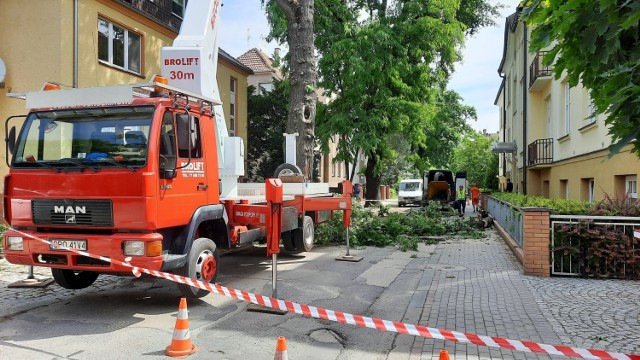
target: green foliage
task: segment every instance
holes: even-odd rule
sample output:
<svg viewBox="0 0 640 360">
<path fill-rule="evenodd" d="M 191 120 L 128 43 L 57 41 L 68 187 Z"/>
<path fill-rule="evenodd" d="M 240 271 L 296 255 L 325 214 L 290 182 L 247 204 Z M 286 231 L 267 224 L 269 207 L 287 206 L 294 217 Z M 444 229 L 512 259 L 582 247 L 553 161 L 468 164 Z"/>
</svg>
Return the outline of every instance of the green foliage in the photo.
<svg viewBox="0 0 640 360">
<path fill-rule="evenodd" d="M 400 180 L 408 178 L 421 178 L 420 173 L 415 167 L 410 158 L 416 154 L 411 150 L 411 146 L 404 136 L 397 134 L 391 136 L 391 141 L 390 139 L 392 153 L 390 158 L 382 160 L 382 164 L 381 183 L 392 185 L 395 187 L 399 184 Z"/>
<path fill-rule="evenodd" d="M 497 188 L 498 160 L 497 154 L 492 153 L 492 139 L 475 130 L 469 130 L 461 140 L 453 153 L 451 168 L 453 172 L 463 171 L 467 171 L 467 178 L 470 183 L 475 183 L 482 188 Z"/>
<path fill-rule="evenodd" d="M 569 199 L 546 198 L 539 196 L 523 195 L 515 193 L 501 192 L 494 192 L 492 196 L 518 207 L 537 207 L 548 208 L 552 214 L 571 215 L 584 215 L 588 214 L 594 206 L 594 203 Z"/>
<path fill-rule="evenodd" d="M 254 87 L 248 87 L 248 138 L 252 140 L 248 142 L 247 157 L 249 161 L 247 177 L 252 181 L 262 181 L 268 177 L 272 177 L 275 170 L 280 164 L 284 163 L 283 136 L 281 135 L 285 132 L 288 109 L 287 83 L 275 80 L 273 90 L 259 95 L 254 95 Z"/>
<path fill-rule="evenodd" d="M 531 35 L 531 51 L 550 50 L 544 60 L 544 64 L 553 64 L 553 71 L 556 78 L 560 78 L 566 74 L 568 81 L 573 87 L 580 82 L 590 92 L 598 114 L 607 114 L 606 122 L 614 143 L 610 148 L 610 155 L 617 153 L 626 145 L 632 143 L 634 153 L 640 156 L 640 142 L 634 141 L 640 133 L 640 8 L 637 1 L 622 1 L 600 0 L 593 1 L 573 0 L 528 0 L 523 14 L 524 18 L 533 28 Z"/>
<path fill-rule="evenodd" d="M 439 205 L 434 203 L 426 208 L 422 208 L 405 213 L 391 213 L 381 207 L 378 214 L 365 210 L 359 203 L 354 202 L 352 211 L 350 233 L 350 244 L 354 246 L 375 246 L 379 247 L 392 246 L 397 246 L 403 251 L 411 250 L 415 251 L 420 242 L 433 243 L 432 237 L 453 236 L 462 236 L 474 238 L 484 237 L 482 231 L 478 230 L 472 219 L 456 217 L 452 209 L 441 210 Z M 316 243 L 320 245 L 327 244 L 339 244 L 344 242 L 346 234 L 342 224 L 342 214 L 336 213 L 335 218 L 328 222 L 320 225 L 316 228 Z"/>
<path fill-rule="evenodd" d="M 625 196 L 621 198 L 615 197 L 605 194 L 604 199 L 598 202 L 589 202 L 570 199 L 545 198 L 540 196 L 520 195 L 522 194 L 503 192 L 493 192 L 492 196 L 518 207 L 541 207 L 550 209 L 551 214 L 568 215 L 618 216 L 625 216 L 636 217 L 640 216 L 640 204 L 637 200 Z"/>
<path fill-rule="evenodd" d="M 325 143 L 336 134 L 340 136 L 339 156 L 352 163 L 358 151 L 368 157 L 367 183 L 376 186 L 389 163 L 401 158 L 394 141 L 400 136 L 409 144 L 410 150 L 405 159 L 414 164 L 420 172 L 432 164 L 440 165 L 448 162 L 448 155 L 466 124 L 466 119 L 475 118 L 474 110 L 460 104 L 461 98 L 454 92 L 445 90 L 447 80 L 460 56 L 465 31 L 482 26 L 484 21 L 471 21 L 470 18 L 487 20 L 491 8 L 475 9 L 468 1 L 464 18 L 472 24 L 463 23 L 459 18 L 457 2 L 413 0 L 400 2 L 316 0 L 316 46 L 321 54 L 319 64 L 322 81 L 321 86 L 336 97 L 324 112 L 317 117 L 318 137 Z M 363 19 L 357 16 L 364 13 L 370 16 Z"/>
</svg>

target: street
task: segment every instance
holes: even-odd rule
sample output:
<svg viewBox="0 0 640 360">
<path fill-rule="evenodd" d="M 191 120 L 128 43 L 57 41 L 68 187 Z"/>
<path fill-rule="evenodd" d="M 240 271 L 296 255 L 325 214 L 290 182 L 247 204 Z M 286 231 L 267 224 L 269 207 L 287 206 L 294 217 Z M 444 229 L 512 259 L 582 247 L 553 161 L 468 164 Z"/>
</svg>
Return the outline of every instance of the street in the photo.
<svg viewBox="0 0 640 360">
<path fill-rule="evenodd" d="M 353 255 L 363 256 L 364 260 L 358 263 L 335 261 L 335 257 L 345 251 L 344 247 L 320 247 L 304 255 L 280 255 L 278 267 L 278 297 L 300 303 L 388 320 L 477 334 L 630 353 L 640 353 L 640 316 L 637 305 L 640 301 L 639 282 L 557 278 L 545 279 L 522 275 L 521 268 L 504 243 L 493 230 L 487 230 L 487 238 L 478 240 L 448 239 L 431 246 L 421 245 L 418 252 L 402 252 L 392 248 L 351 249 Z M 7 284 L 26 278 L 27 269 L 0 261 L 0 357 L 25 359 L 96 359 L 166 358 L 163 350 L 171 343 L 180 296 L 175 286 L 167 280 L 145 277 L 139 279 L 103 276 L 90 288 L 74 291 L 64 289 L 54 284 L 42 289 L 8 289 Z M 283 316 L 247 311 L 247 303 L 211 293 L 203 299 L 188 301 L 191 340 L 200 350 L 189 358 L 238 359 L 248 357 L 255 359 L 273 359 L 277 336 L 287 337 L 289 359 L 437 359 L 441 349 L 448 349 L 454 358 L 477 359 L 548 359 L 553 357 L 373 330 L 289 313 Z M 225 286 L 266 295 L 271 295 L 271 265 L 263 247 L 221 257 L 219 283 Z M 36 278 L 48 277 L 48 269 L 37 269 Z"/>
</svg>

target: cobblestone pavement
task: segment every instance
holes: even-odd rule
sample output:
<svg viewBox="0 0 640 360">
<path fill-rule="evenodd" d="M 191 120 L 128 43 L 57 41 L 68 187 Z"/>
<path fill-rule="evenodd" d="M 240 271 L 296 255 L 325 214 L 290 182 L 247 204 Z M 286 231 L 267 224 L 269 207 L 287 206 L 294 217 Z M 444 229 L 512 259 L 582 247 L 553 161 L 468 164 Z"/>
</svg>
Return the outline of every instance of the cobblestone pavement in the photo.
<svg viewBox="0 0 640 360">
<path fill-rule="evenodd" d="M 629 281 L 564 278 L 540 278 L 523 275 L 521 266 L 499 236 L 492 231 L 488 238 L 480 240 L 450 240 L 437 245 L 434 253 L 429 259 L 419 287 L 425 298 L 423 311 L 419 321 L 422 325 L 483 335 L 496 336 L 517 340 L 528 340 L 540 343 L 602 349 L 610 351 L 638 354 L 640 350 L 640 282 Z M 436 359 L 440 349 L 446 349 L 457 359 L 550 359 L 555 357 L 434 340 L 417 338 L 414 342 L 411 354 L 411 359 Z M 413 296 L 422 296 L 418 292 Z"/>
</svg>

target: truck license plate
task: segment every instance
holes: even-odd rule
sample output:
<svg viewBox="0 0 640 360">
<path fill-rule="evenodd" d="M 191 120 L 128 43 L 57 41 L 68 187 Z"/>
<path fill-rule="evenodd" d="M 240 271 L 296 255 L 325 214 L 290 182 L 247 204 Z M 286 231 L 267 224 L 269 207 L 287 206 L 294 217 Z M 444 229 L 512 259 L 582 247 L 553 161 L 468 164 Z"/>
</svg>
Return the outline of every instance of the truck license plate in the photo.
<svg viewBox="0 0 640 360">
<path fill-rule="evenodd" d="M 87 244 L 86 240 L 69 240 L 51 239 L 50 241 L 51 243 L 50 248 L 53 249 L 63 250 L 62 247 L 78 250 L 82 250 L 87 251 Z"/>
</svg>

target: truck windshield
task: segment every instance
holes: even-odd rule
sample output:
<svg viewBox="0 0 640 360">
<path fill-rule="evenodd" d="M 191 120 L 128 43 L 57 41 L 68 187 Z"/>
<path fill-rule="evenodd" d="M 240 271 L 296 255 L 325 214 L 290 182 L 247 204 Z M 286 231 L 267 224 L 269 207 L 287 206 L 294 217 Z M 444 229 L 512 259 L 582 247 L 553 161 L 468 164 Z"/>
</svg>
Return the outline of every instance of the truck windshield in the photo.
<svg viewBox="0 0 640 360">
<path fill-rule="evenodd" d="M 29 113 L 16 143 L 12 167 L 23 168 L 51 167 L 58 169 L 71 167 L 96 169 L 104 167 L 123 167 L 134 168 L 143 166 L 147 163 L 148 142 L 154 110 L 154 106 L 127 106 L 123 107 L 54 110 Z"/>
<path fill-rule="evenodd" d="M 401 182 L 400 185 L 400 190 L 407 191 L 413 191 L 420 190 L 420 183 L 418 182 Z"/>
</svg>

